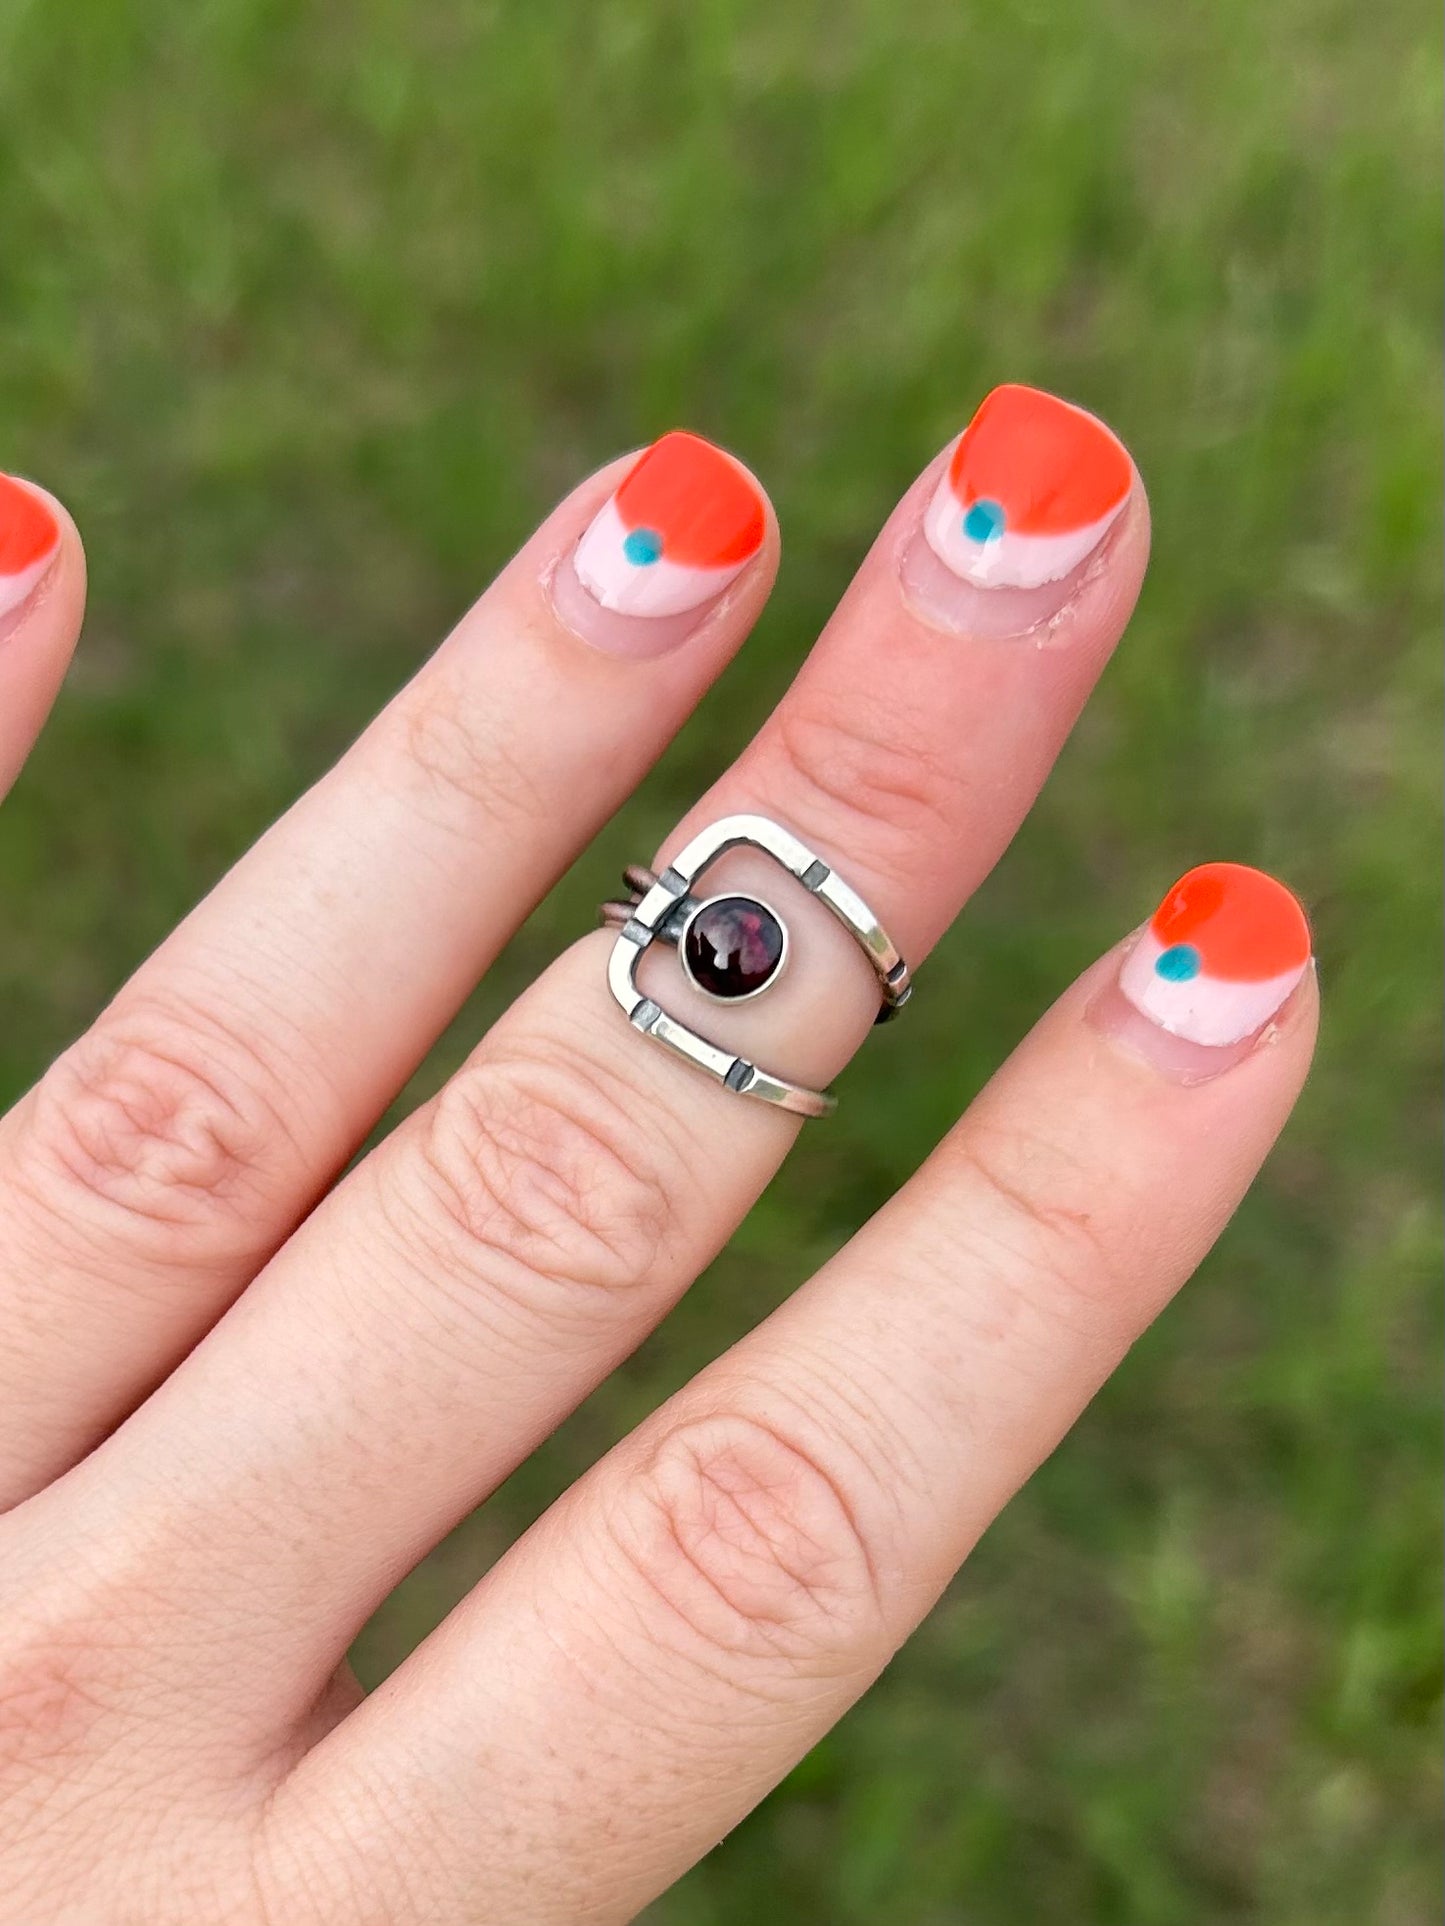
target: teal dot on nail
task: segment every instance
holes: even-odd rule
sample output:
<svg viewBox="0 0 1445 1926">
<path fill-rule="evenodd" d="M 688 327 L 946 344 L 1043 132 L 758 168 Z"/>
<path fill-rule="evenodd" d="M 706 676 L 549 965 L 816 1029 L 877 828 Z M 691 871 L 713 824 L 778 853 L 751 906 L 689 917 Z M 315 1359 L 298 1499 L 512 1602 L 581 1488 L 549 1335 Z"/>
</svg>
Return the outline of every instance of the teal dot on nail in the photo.
<svg viewBox="0 0 1445 1926">
<path fill-rule="evenodd" d="M 1178 943 L 1164 950 L 1156 960 L 1155 973 L 1170 982 L 1184 982 L 1192 979 L 1199 974 L 1203 963 L 1200 954 L 1194 945 L 1187 943 Z"/>
<path fill-rule="evenodd" d="M 1006 518 L 1004 509 L 998 502 L 984 497 L 973 502 L 964 516 L 964 533 L 973 541 L 983 543 L 999 538 L 1003 534 Z"/>
<path fill-rule="evenodd" d="M 646 566 L 654 563 L 662 556 L 663 542 L 661 534 L 650 527 L 639 527 L 629 532 L 624 540 L 623 550 L 627 560 L 637 566 Z"/>
</svg>

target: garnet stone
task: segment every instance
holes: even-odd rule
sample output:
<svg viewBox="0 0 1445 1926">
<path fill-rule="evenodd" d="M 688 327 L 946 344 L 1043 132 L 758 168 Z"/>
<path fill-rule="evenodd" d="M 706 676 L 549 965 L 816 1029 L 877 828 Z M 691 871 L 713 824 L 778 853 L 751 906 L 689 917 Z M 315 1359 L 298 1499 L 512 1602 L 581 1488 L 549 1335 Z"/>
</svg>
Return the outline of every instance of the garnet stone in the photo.
<svg viewBox="0 0 1445 1926">
<path fill-rule="evenodd" d="M 738 1000 L 757 994 L 773 980 L 782 965 L 786 944 L 784 928 L 772 910 L 754 898 L 736 895 L 719 897 L 703 903 L 690 917 L 682 934 L 681 953 L 686 973 L 698 988 L 717 999 Z"/>
</svg>

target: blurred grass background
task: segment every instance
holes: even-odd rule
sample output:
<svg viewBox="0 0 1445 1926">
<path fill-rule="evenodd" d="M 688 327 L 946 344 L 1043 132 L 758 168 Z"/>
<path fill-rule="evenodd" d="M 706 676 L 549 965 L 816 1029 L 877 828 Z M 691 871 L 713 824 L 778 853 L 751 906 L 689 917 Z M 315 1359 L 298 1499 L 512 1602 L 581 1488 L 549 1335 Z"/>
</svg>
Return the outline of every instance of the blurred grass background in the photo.
<svg viewBox="0 0 1445 1926">
<path fill-rule="evenodd" d="M 765 1921 L 1170 1926 L 1420 1926 L 1438 1916 L 1438 973 L 1439 52 L 1424 0 L 1073 0 L 797 0 L 351 0 L 343 6 L 268 0 L 0 0 L 0 465 L 43 478 L 78 514 L 94 570 L 90 624 L 57 717 L 0 822 L 0 1100 L 17 1093 L 215 876 L 363 724 L 553 500 L 594 463 L 679 422 L 737 447 L 774 493 L 787 549 L 778 594 L 745 655 L 620 820 L 537 915 L 408 1094 L 433 1089 L 495 1010 L 579 927 L 622 859 L 646 850 L 766 713 L 895 496 L 995 380 L 1020 377 L 1082 399 L 1124 433 L 1152 489 L 1156 559 L 1135 626 L 1018 844 L 929 967 L 911 1021 L 859 1059 L 839 1119 L 813 1130 L 727 1254 L 641 1354 L 399 1592 L 360 1643 L 362 1674 L 383 1675 L 580 1466 L 781 1297 L 904 1178 L 1043 1005 L 1191 862 L 1225 854 L 1277 868 L 1312 904 L 1328 1009 L 1318 1073 L 1268 1172 L 1202 1274 L 999 1525 L 883 1684 L 718 1853 L 647 1916 L 659 1926 Z"/>
</svg>

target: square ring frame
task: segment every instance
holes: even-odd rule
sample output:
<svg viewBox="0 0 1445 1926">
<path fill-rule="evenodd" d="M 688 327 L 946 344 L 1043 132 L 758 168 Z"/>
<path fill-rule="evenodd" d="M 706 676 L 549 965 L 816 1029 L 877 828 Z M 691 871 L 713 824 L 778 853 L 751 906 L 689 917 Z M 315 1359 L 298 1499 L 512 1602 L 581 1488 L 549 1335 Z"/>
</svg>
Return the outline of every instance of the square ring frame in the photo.
<svg viewBox="0 0 1445 1926">
<path fill-rule="evenodd" d="M 776 1076 L 713 1043 L 672 1016 L 637 987 L 636 974 L 640 960 L 710 865 L 735 847 L 752 847 L 769 856 L 823 903 L 860 946 L 878 978 L 881 996 L 879 1022 L 897 1013 L 912 992 L 909 968 L 869 907 L 814 851 L 784 827 L 761 815 L 739 814 L 722 818 L 696 835 L 642 896 L 618 934 L 608 962 L 608 985 L 631 1025 L 734 1091 L 808 1118 L 827 1115 L 836 1107 L 836 1098 Z"/>
</svg>

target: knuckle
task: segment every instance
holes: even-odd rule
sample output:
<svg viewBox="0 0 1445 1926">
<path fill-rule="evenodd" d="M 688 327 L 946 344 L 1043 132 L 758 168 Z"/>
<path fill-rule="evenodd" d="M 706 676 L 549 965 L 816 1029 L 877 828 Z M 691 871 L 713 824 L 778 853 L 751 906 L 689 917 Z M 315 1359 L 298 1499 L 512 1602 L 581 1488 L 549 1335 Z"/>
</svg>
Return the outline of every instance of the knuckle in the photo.
<svg viewBox="0 0 1445 1926">
<path fill-rule="evenodd" d="M 96 1748 L 97 1733 L 112 1722 L 118 1688 L 115 1673 L 113 1628 L 94 1610 L 81 1603 L 55 1602 L 50 1608 L 34 1600 L 26 1608 L 11 1614 L 0 1659 L 0 1786 L 12 1787 L 17 1778 L 38 1790 L 41 1773 L 51 1780 L 71 1761 L 85 1757 Z"/>
<path fill-rule="evenodd" d="M 732 1667 L 778 1661 L 790 1673 L 835 1674 L 846 1670 L 875 1641 L 883 1617 L 872 1545 L 844 1483 L 816 1448 L 769 1419 L 734 1413 L 685 1422 L 665 1433 L 617 1506 L 611 1531 L 626 1561 L 671 1621 Z"/>
<path fill-rule="evenodd" d="M 385 1926 L 420 1926 L 457 1917 L 446 1903 L 447 1869 L 429 1810 L 421 1810 L 394 1768 L 405 1762 L 382 1755 L 355 1761 L 351 1772 L 301 1790 L 284 1785 L 271 1799 L 256 1838 L 253 1863 L 258 1926 L 337 1926 L 337 1922 L 385 1922 Z"/>
<path fill-rule="evenodd" d="M 68 1049 L 37 1087 L 31 1127 L 22 1140 L 21 1164 L 33 1187 L 49 1197 L 56 1188 L 122 1214 L 132 1225 L 169 1234 L 241 1220 L 250 1227 L 268 1190 L 273 1142 L 282 1128 L 276 1110 L 261 1094 L 266 1074 L 243 1047 L 181 1011 L 140 1007 L 105 1020 Z"/>
<path fill-rule="evenodd" d="M 624 1093 L 602 1076 L 589 1077 L 580 1061 L 555 1060 L 535 1042 L 525 1056 L 488 1052 L 461 1071 L 443 1091 L 423 1125 L 419 1142 L 422 1182 L 411 1212 L 450 1275 L 524 1303 L 526 1310 L 582 1323 L 613 1316 L 613 1301 L 651 1277 L 673 1236 L 678 1213 L 660 1132 L 628 1110 Z"/>
<path fill-rule="evenodd" d="M 874 864 L 896 869 L 899 863 L 926 866 L 940 834 L 958 819 L 962 778 L 940 754 L 928 731 L 906 716 L 890 713 L 881 701 L 864 710 L 846 692 L 783 704 L 777 716 L 776 744 L 793 787 L 800 783 L 827 813 L 833 837 L 844 847 L 874 852 Z"/>
<path fill-rule="evenodd" d="M 960 1138 L 957 1148 L 964 1182 L 982 1195 L 984 1207 L 970 1214 L 975 1255 L 1009 1272 L 1015 1291 L 1044 1313 L 1048 1324 L 1067 1324 L 1089 1337 L 1105 1337 L 1118 1268 L 1111 1241 L 1091 1200 L 1091 1171 L 1054 1142 L 973 1126 Z"/>
<path fill-rule="evenodd" d="M 0 1779 L 21 1762 L 29 1766 L 82 1750 L 98 1713 L 84 1670 L 70 1645 L 29 1641 L 0 1658 Z"/>
<path fill-rule="evenodd" d="M 460 697 L 444 687 L 409 708 L 402 720 L 405 753 L 437 818 L 473 835 L 478 814 L 501 824 L 536 820 L 547 813 L 547 803 L 536 776 L 501 731 L 487 729 L 466 713 Z"/>
<path fill-rule="evenodd" d="M 79 1550 L 68 1570 L 57 1572 L 47 1554 L 19 1588 L 7 1586 L 0 1674 L 0 1921 L 120 1920 L 170 1922 L 223 1919 L 264 1926 L 264 1916 L 249 1904 L 251 1826 L 205 1825 L 206 1818 L 236 1812 L 234 1762 L 188 1742 L 201 1728 L 187 1720 L 191 1698 L 168 1683 L 153 1640 L 157 1600 L 123 1557 L 106 1564 Z"/>
</svg>

